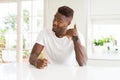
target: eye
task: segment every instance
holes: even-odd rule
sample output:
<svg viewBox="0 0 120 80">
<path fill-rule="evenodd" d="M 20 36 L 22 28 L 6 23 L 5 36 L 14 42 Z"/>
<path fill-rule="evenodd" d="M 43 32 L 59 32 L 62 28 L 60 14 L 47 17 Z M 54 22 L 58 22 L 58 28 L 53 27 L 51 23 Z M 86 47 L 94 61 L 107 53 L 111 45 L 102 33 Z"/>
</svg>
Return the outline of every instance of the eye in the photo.
<svg viewBox="0 0 120 80">
<path fill-rule="evenodd" d="M 63 21 L 59 20 L 58 22 L 59 24 L 63 23 Z"/>
<path fill-rule="evenodd" d="M 59 24 L 63 23 L 59 21 L 58 21 Z"/>
</svg>

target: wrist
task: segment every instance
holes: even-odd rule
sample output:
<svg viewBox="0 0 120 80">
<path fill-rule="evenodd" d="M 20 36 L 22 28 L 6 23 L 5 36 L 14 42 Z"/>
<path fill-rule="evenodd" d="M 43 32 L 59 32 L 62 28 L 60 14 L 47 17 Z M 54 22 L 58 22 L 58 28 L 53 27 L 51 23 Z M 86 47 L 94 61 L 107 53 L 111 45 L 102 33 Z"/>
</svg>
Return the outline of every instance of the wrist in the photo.
<svg viewBox="0 0 120 80">
<path fill-rule="evenodd" d="M 79 37 L 78 39 L 78 36 L 72 36 L 72 40 L 74 41 L 78 41 Z"/>
</svg>

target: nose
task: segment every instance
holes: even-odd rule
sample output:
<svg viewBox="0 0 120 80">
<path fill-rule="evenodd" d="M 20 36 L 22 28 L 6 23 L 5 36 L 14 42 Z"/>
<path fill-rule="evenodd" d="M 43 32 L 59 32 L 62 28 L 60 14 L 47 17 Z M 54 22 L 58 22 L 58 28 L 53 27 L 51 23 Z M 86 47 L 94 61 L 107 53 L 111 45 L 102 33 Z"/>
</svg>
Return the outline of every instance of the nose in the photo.
<svg viewBox="0 0 120 80">
<path fill-rule="evenodd" d="M 56 27 L 57 27 L 57 21 L 55 19 L 53 22 L 53 26 Z"/>
</svg>

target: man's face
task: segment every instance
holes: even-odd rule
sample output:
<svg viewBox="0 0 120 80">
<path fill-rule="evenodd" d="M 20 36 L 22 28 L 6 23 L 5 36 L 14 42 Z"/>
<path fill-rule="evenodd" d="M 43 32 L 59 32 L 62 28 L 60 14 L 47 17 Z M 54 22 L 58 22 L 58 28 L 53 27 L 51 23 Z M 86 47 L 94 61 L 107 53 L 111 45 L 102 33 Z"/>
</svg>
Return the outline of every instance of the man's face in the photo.
<svg viewBox="0 0 120 80">
<path fill-rule="evenodd" d="M 54 15 L 53 26 L 53 31 L 57 34 L 61 35 L 61 34 L 65 33 L 66 30 L 68 25 L 70 24 L 71 19 L 59 13 L 56 13 L 55 17 Z"/>
</svg>

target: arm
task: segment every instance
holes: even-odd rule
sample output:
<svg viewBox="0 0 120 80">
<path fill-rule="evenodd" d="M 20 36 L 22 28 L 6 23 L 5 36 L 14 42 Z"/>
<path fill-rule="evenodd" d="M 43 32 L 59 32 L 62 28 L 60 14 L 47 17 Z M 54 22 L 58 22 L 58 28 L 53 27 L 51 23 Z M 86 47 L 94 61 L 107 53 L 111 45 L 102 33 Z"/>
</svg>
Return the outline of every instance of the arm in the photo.
<svg viewBox="0 0 120 80">
<path fill-rule="evenodd" d="M 74 48 L 76 56 L 76 59 L 79 65 L 82 66 L 86 65 L 87 60 L 87 56 L 84 46 L 82 46 L 80 41 L 78 37 L 78 40 L 73 40 Z"/>
<path fill-rule="evenodd" d="M 29 61 L 30 63 L 31 64 L 38 68 L 41 68 L 42 66 L 42 68 L 46 66 L 47 64 L 47 60 L 45 59 L 38 59 L 39 54 L 40 54 L 44 47 L 44 46 L 41 45 L 37 43 L 34 44 L 36 45 L 34 45 L 30 55 Z"/>
<path fill-rule="evenodd" d="M 75 53 L 76 57 L 76 59 L 79 65 L 82 66 L 86 65 L 87 59 L 87 54 L 85 49 L 84 46 L 82 46 L 79 38 L 78 35 L 76 27 L 76 24 L 73 29 L 71 29 L 67 30 L 67 35 L 71 37 L 72 37 L 73 42 L 74 46 Z M 76 40 L 76 38 L 77 38 L 77 39 Z"/>
</svg>

